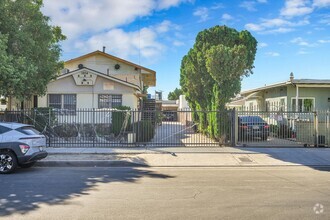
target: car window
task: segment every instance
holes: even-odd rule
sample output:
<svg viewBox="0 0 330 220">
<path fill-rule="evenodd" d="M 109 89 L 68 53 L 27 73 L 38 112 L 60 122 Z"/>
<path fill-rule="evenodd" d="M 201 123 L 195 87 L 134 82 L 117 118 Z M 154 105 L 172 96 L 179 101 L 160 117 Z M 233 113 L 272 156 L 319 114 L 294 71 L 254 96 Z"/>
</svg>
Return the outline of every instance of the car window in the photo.
<svg viewBox="0 0 330 220">
<path fill-rule="evenodd" d="M 24 134 L 31 135 L 39 135 L 40 133 L 39 131 L 34 128 L 30 126 L 25 126 L 27 127 L 23 127 L 16 129 L 16 130 Z"/>
<path fill-rule="evenodd" d="M 259 123 L 264 123 L 264 121 L 261 117 L 257 116 L 249 116 L 245 117 L 241 117 L 240 120 L 241 122 L 246 123 L 252 123 L 250 122 Z"/>
</svg>

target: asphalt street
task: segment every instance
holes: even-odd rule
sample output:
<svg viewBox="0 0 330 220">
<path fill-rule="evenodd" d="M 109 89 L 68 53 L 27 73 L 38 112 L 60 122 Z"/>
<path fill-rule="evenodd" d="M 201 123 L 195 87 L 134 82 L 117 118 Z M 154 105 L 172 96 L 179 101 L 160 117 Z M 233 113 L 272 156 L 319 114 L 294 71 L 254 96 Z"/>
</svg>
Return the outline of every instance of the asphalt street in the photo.
<svg viewBox="0 0 330 220">
<path fill-rule="evenodd" d="M 92 168 L 74 167 L 70 168 L 50 167 L 38 167 L 30 169 L 21 169 L 12 175 L 0 175 L 0 220 L 39 219 L 133 219 L 330 219 L 330 168 L 315 168 L 298 166 L 296 167 L 265 167 L 179 168 L 138 168 L 134 167 L 120 168 L 108 168 L 102 167 Z"/>
</svg>

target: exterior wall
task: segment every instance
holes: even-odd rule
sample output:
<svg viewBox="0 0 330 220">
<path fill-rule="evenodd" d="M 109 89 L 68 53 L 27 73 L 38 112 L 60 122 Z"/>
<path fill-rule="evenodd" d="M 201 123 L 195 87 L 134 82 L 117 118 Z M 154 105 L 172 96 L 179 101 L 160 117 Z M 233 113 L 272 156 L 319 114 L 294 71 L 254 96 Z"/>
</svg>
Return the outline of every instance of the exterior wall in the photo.
<svg viewBox="0 0 330 220">
<path fill-rule="evenodd" d="M 296 99 L 296 87 L 292 85 L 287 85 L 287 87 L 279 87 L 266 90 L 258 92 L 257 97 L 252 97 L 245 101 L 244 105 L 243 110 L 250 110 L 250 106 L 253 105 L 255 109 L 262 111 L 266 111 L 266 102 L 270 102 L 270 111 L 275 111 L 279 110 L 282 105 L 281 99 L 284 99 L 284 105 L 283 111 L 295 111 L 295 109 L 292 109 L 292 99 Z M 299 98 L 306 98 L 315 99 L 314 108 L 316 110 L 325 110 L 330 109 L 330 88 L 316 87 L 311 88 L 309 87 L 299 87 Z"/>
<path fill-rule="evenodd" d="M 267 100 L 273 108 L 267 109 L 268 110 L 273 111 L 277 110 L 275 107 L 280 101 L 283 98 L 285 98 L 285 104 L 286 102 L 286 91 L 287 93 L 286 87 L 277 87 L 279 88 L 274 88 L 263 91 L 259 91 L 255 96 L 257 97 L 252 97 L 249 99 L 245 101 L 244 107 L 243 109 L 247 110 L 251 110 L 251 105 L 253 106 L 253 110 L 262 111 L 266 111 L 266 104 Z"/>
<path fill-rule="evenodd" d="M 314 105 L 315 110 L 326 110 L 330 108 L 330 103 L 327 98 L 330 98 L 330 88 L 325 88 L 317 87 L 311 88 L 299 87 L 299 97 L 308 98 L 315 98 L 315 107 Z M 288 105 L 289 109 L 292 110 L 291 102 L 292 98 L 296 98 L 296 87 L 292 86 L 288 86 L 288 93 L 287 97 Z"/>
<path fill-rule="evenodd" d="M 122 105 L 128 106 L 132 108 L 132 109 L 136 109 L 138 105 L 138 98 L 134 95 L 135 89 L 112 81 L 98 76 L 96 79 L 95 85 L 91 86 L 80 86 L 82 85 L 77 86 L 72 75 L 64 78 L 54 81 L 48 84 L 47 90 L 47 94 L 77 94 L 77 108 L 98 108 L 98 94 L 122 94 Z M 38 98 L 38 107 L 48 107 L 48 99 L 47 95 Z"/>
<path fill-rule="evenodd" d="M 189 105 L 185 97 L 185 95 L 180 95 L 179 98 L 179 109 L 190 109 Z"/>
<path fill-rule="evenodd" d="M 132 66 L 125 63 L 119 62 L 115 60 L 112 60 L 103 56 L 99 55 L 95 55 L 95 56 L 90 57 L 77 61 L 67 64 L 65 64 L 65 68 L 69 69 L 71 71 L 77 70 L 79 64 L 83 64 L 84 67 L 103 73 L 107 75 L 113 76 L 125 81 L 127 81 L 139 86 L 142 88 L 140 75 L 140 70 L 135 70 L 135 67 Z M 120 66 L 120 67 L 117 71 L 114 66 L 117 64 L 121 65 Z"/>
<path fill-rule="evenodd" d="M 261 108 L 260 110 L 261 100 L 257 99 L 250 99 L 246 101 L 244 107 L 245 108 L 242 110 L 247 110 L 251 111 L 256 110 L 254 111 L 262 110 Z"/>
</svg>

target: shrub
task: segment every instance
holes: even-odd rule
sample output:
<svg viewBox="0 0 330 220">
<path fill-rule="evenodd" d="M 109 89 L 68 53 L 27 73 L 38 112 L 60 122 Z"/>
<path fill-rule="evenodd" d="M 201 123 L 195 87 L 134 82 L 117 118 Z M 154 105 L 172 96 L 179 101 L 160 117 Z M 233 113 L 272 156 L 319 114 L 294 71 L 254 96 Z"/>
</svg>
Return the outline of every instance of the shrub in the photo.
<svg viewBox="0 0 330 220">
<path fill-rule="evenodd" d="M 55 127 L 54 126 L 54 131 L 58 137 L 68 138 L 71 137 L 77 137 L 78 135 L 78 131 L 76 126 L 71 124 L 61 124 L 63 125 L 59 125 Z"/>
<path fill-rule="evenodd" d="M 133 124 L 133 129 L 135 133 L 136 131 L 136 136 L 137 142 L 148 142 L 154 137 L 155 133 L 155 126 L 152 122 L 151 120 L 143 120 Z"/>
<path fill-rule="evenodd" d="M 112 132 L 113 132 L 115 136 L 119 135 L 119 134 L 122 129 L 124 121 L 125 121 L 126 115 L 128 112 L 126 111 L 130 110 L 130 107 L 126 106 L 120 106 L 115 108 L 115 109 L 120 110 L 127 110 L 125 111 L 113 111 L 112 114 Z M 131 117 L 129 116 L 128 123 L 129 125 Z"/>
</svg>

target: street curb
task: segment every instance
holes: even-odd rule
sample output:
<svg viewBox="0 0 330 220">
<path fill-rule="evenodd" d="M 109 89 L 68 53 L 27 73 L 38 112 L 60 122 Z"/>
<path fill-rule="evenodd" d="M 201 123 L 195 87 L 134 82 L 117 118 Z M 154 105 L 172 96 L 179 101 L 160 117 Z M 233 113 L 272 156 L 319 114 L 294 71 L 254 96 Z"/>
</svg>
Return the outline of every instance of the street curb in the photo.
<svg viewBox="0 0 330 220">
<path fill-rule="evenodd" d="M 86 161 L 78 160 L 60 160 L 58 161 L 38 161 L 35 165 L 35 167 L 153 167 L 157 168 L 157 167 L 161 168 L 162 167 L 166 168 L 167 167 L 172 168 L 176 167 L 181 168 L 193 167 L 197 168 L 199 167 L 204 168 L 202 167 L 219 168 L 221 167 L 226 168 L 249 168 L 282 167 L 301 167 L 322 168 L 330 170 L 330 165 L 295 164 L 288 165 L 288 164 L 284 165 L 276 164 L 278 165 L 252 164 L 248 164 L 226 165 L 151 165 L 141 164 L 125 161 L 118 161 L 96 160 L 90 160 Z"/>
<path fill-rule="evenodd" d="M 141 164 L 125 161 L 119 161 L 99 160 L 90 160 L 86 161 L 82 160 L 59 160 L 57 161 L 39 161 L 34 165 L 37 167 L 148 167 L 147 165 Z"/>
</svg>

